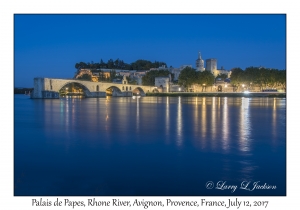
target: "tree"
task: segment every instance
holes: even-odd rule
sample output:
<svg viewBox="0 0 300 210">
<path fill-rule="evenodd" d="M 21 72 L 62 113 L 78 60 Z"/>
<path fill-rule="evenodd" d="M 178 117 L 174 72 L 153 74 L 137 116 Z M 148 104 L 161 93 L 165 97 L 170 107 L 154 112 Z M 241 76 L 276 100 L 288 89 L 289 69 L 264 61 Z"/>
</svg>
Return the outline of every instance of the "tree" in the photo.
<svg viewBox="0 0 300 210">
<path fill-rule="evenodd" d="M 113 69 L 114 67 L 114 61 L 111 59 L 109 59 L 107 63 L 107 68 L 109 69 Z"/>
<path fill-rule="evenodd" d="M 78 63 L 77 64 L 76 62 L 75 67 L 78 71 L 81 69 L 87 68 L 88 66 L 86 63 L 82 62 Z"/>
<path fill-rule="evenodd" d="M 105 79 L 104 72 L 101 70 L 99 70 L 99 74 L 98 81 L 105 81 Z"/>
<path fill-rule="evenodd" d="M 279 70 L 278 73 L 278 80 L 279 84 L 281 84 L 286 90 L 286 70 Z"/>
<path fill-rule="evenodd" d="M 116 76 L 116 71 L 114 69 L 110 71 L 110 76 L 109 80 L 112 82 L 114 78 L 115 80 Z"/>
<path fill-rule="evenodd" d="M 270 81 L 270 71 L 268 69 L 264 68 L 260 68 L 258 72 L 259 72 L 259 84 L 261 88 L 261 89 L 265 87 L 265 89 L 268 85 Z"/>
<path fill-rule="evenodd" d="M 260 80 L 259 71 L 260 71 L 258 67 L 254 67 L 250 66 L 252 67 L 248 67 L 245 69 L 243 82 L 250 87 L 253 85 L 255 85 L 260 84 Z"/>
<path fill-rule="evenodd" d="M 241 68 L 237 67 L 239 68 L 234 68 L 230 71 L 232 72 L 230 78 L 231 84 L 233 85 L 234 89 L 236 88 L 238 89 L 240 85 L 244 82 L 244 72 Z"/>
<path fill-rule="evenodd" d="M 207 71 L 202 71 L 204 72 L 197 72 L 196 79 L 195 83 L 203 86 L 202 87 L 202 88 L 206 88 L 208 86 L 212 86 L 214 84 L 215 78 L 213 74 L 211 72 Z"/>
<path fill-rule="evenodd" d="M 220 74 L 215 78 L 218 79 L 216 78 L 221 78 L 223 80 L 227 79 L 228 75 L 226 74 Z"/>
<path fill-rule="evenodd" d="M 185 87 L 183 88 L 187 88 L 189 87 L 193 84 L 196 83 L 197 77 L 196 71 L 190 67 L 185 67 L 180 73 L 178 77 L 178 83 L 179 85 Z"/>
<path fill-rule="evenodd" d="M 133 79 L 130 77 L 126 76 L 126 78 L 128 82 L 128 84 L 137 85 L 137 81 Z"/>
<path fill-rule="evenodd" d="M 154 71 L 150 71 L 146 73 L 144 77 L 142 77 L 142 84 L 145 85 L 154 86 L 155 84 L 155 77 L 169 76 L 170 73 L 172 77 L 172 74 L 167 70 L 152 70 Z"/>
</svg>

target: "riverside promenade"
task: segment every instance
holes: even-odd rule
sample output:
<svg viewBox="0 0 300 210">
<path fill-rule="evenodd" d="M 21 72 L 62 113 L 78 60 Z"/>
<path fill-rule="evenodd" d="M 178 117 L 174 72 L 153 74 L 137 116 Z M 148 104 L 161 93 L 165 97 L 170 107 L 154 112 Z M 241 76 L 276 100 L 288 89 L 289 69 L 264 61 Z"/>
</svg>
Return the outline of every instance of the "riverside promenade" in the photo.
<svg viewBox="0 0 300 210">
<path fill-rule="evenodd" d="M 146 93 L 146 96 L 162 96 L 179 97 L 177 96 L 186 97 L 198 97 L 196 96 L 205 97 L 271 97 L 286 98 L 286 92 L 240 92 L 171 92 L 167 93 Z"/>
</svg>

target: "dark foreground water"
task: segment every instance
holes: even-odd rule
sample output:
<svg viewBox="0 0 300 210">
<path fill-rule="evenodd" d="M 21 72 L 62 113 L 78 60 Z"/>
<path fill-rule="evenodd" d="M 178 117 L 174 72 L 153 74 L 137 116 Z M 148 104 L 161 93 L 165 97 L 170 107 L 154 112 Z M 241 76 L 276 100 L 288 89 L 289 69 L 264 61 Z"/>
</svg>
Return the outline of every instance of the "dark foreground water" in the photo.
<svg viewBox="0 0 300 210">
<path fill-rule="evenodd" d="M 32 100 L 23 95 L 15 95 L 14 108 L 14 195 L 90 195 L 185 195 L 286 195 L 286 99 L 278 98 L 226 98 L 208 97 L 172 98 L 166 97 L 118 98 L 82 99 L 77 98 L 46 100 Z"/>
</svg>

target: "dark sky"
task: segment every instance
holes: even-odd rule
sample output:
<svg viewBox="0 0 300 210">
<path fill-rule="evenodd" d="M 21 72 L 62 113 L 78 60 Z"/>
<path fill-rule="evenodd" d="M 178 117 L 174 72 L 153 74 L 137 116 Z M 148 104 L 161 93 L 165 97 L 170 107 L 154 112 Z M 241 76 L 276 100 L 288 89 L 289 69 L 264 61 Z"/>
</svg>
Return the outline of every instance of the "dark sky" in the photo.
<svg viewBox="0 0 300 210">
<path fill-rule="evenodd" d="M 30 15 L 14 14 L 14 87 L 33 87 L 33 77 L 73 78 L 75 70 L 75 62 L 99 62 L 101 58 L 106 62 L 110 58 L 114 60 L 118 58 L 128 63 L 141 59 L 166 62 L 168 66 L 178 67 L 190 63 L 195 69 L 195 61 L 200 50 L 203 59 L 214 58 L 218 60 L 218 69 L 222 66 L 228 70 L 235 67 L 245 68 L 251 66 L 263 66 L 269 68 L 286 69 L 286 14 L 266 15 L 196 15 L 106 15 Z"/>
</svg>

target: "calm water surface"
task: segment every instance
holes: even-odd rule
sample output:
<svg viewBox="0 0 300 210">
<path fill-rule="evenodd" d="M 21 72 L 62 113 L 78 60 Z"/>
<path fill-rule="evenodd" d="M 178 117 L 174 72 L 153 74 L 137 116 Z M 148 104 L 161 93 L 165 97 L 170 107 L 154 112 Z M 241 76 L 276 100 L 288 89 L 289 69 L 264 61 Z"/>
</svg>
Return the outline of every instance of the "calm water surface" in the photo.
<svg viewBox="0 0 300 210">
<path fill-rule="evenodd" d="M 90 195 L 190 195 L 286 195 L 286 99 L 278 98 L 251 98 L 187 97 L 144 97 L 139 99 L 127 98 L 109 98 L 91 99 L 69 98 L 50 100 L 32 100 L 23 95 L 15 95 L 14 108 L 14 195 Z M 248 189 L 253 189 L 254 181 L 261 185 L 276 186 L 276 189 L 256 189 L 252 190 L 238 189 L 234 191 L 223 188 L 242 185 L 249 182 Z"/>
</svg>

